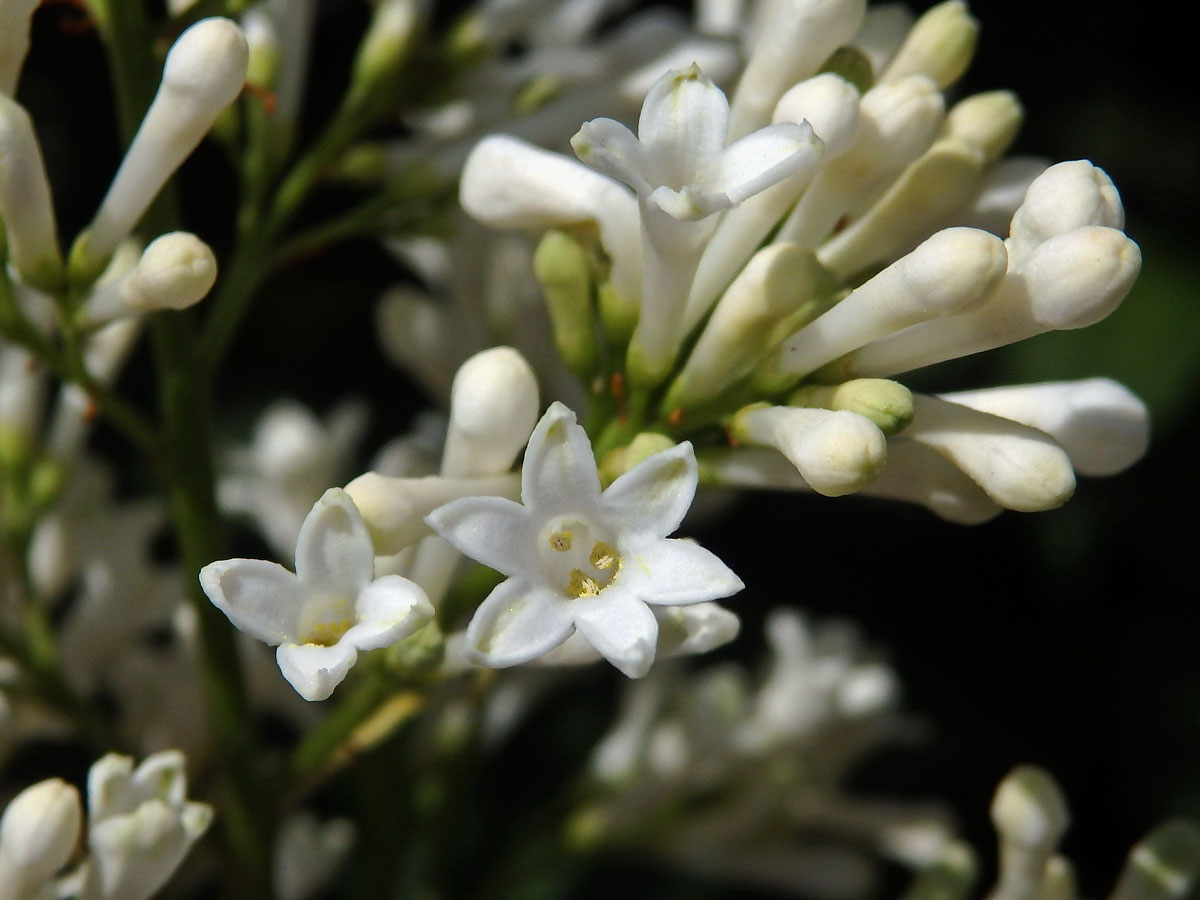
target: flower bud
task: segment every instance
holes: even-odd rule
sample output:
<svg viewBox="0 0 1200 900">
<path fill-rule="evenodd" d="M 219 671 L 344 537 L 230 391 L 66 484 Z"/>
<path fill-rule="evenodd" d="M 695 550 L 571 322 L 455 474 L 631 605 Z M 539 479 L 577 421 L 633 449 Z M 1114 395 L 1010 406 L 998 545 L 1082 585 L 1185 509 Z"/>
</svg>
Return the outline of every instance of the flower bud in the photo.
<svg viewBox="0 0 1200 900">
<path fill-rule="evenodd" d="M 1009 91 L 998 90 L 972 95 L 962 100 L 949 110 L 943 127 L 945 135 L 962 138 L 980 149 L 984 155 L 984 164 L 990 165 L 998 160 L 1008 149 L 1020 129 L 1023 119 L 1023 109 L 1016 95 Z"/>
<path fill-rule="evenodd" d="M 0 6 L 0 93 L 10 97 L 15 94 L 18 81 L 29 47 L 30 19 L 40 0 L 5 0 Z"/>
<path fill-rule="evenodd" d="M 636 199 L 624 186 L 578 162 L 509 137 L 495 134 L 480 141 L 467 159 L 460 181 L 460 201 L 466 212 L 483 224 L 498 228 L 540 230 L 594 222 L 600 233 L 600 240 L 613 263 L 611 279 L 615 288 L 625 297 L 641 297 L 641 225 Z"/>
<path fill-rule="evenodd" d="M 906 168 L 887 190 L 863 215 L 825 243 L 817 253 L 821 263 L 837 277 L 843 279 L 907 252 L 974 195 L 982 181 L 985 162 L 983 152 L 965 139 L 951 136 L 939 139 L 928 151 Z"/>
<path fill-rule="evenodd" d="M 555 347 L 567 367 L 578 376 L 587 379 L 595 369 L 596 338 L 592 296 L 591 265 L 584 249 L 566 233 L 553 230 L 546 233 L 537 247 L 533 261 L 534 273 L 542 289 L 550 315 Z"/>
<path fill-rule="evenodd" d="M 1014 266 L 1023 265 L 1027 257 L 1041 244 L 1053 237 L 1071 232 L 1083 226 L 1101 226 L 1120 230 L 1124 223 L 1124 212 L 1118 192 L 1107 173 L 1085 160 L 1058 163 L 1049 167 L 1030 184 L 1022 202 L 1012 218 L 1009 243 Z"/>
<path fill-rule="evenodd" d="M 1021 766 L 1011 772 L 998 786 L 991 807 L 991 818 L 1000 838 L 1000 871 L 997 885 L 988 900 L 1014 900 L 1035 895 L 1042 882 L 1046 866 L 1068 825 L 1069 814 L 1060 789 L 1048 773 L 1035 766 Z"/>
<path fill-rule="evenodd" d="M 738 206 L 724 213 L 702 254 L 688 296 L 685 327 L 689 331 L 711 307 L 712 303 L 730 283 L 770 232 L 796 202 L 821 166 L 825 166 L 852 146 L 859 127 L 859 93 L 851 84 L 836 75 L 824 73 L 794 85 L 778 102 L 772 118 L 773 124 L 807 121 L 825 146 L 815 166 L 803 170 L 751 197 Z"/>
<path fill-rule="evenodd" d="M 378 83 L 394 78 L 401 66 L 409 49 L 418 24 L 419 5 L 412 0 L 381 0 L 374 10 L 371 21 L 359 47 L 353 66 L 350 84 L 351 94 L 362 95 Z"/>
<path fill-rule="evenodd" d="M 759 30 L 731 104 L 728 140 L 732 142 L 766 125 L 777 102 L 792 85 L 815 74 L 826 59 L 840 46 L 848 42 L 862 22 L 866 5 L 864 0 L 787 0 L 769 5 L 766 19 Z"/>
<path fill-rule="evenodd" d="M 805 385 L 793 392 L 788 400 L 789 405 L 801 407 L 817 407 L 832 410 L 847 410 L 871 420 L 885 435 L 891 435 L 905 428 L 913 419 L 913 397 L 908 388 L 896 382 L 882 379 L 856 379 L 832 386 L 818 385 Z"/>
<path fill-rule="evenodd" d="M 163 886 L 183 860 L 193 843 L 208 829 L 214 811 L 206 804 L 186 801 L 186 780 L 183 754 L 177 751 L 165 751 L 148 756 L 134 771 L 131 758 L 110 754 L 97 761 L 88 772 L 89 829 L 88 842 L 91 858 L 85 874 L 82 896 L 101 896 L 108 900 L 147 900 Z"/>
<path fill-rule="evenodd" d="M 1130 390 L 1105 377 L 1077 381 L 1011 386 L 941 395 L 944 400 L 1017 422 L 1048 433 L 1067 452 L 1076 471 L 1089 476 L 1113 475 L 1132 465 L 1145 454 L 1149 439 L 1149 420 L 1147 408 Z"/>
<path fill-rule="evenodd" d="M 959 468 L 934 450 L 901 436 L 888 442 L 888 463 L 880 477 L 863 491 L 863 495 L 898 500 L 921 505 L 946 521 L 962 525 L 981 524 L 995 518 L 1003 509 Z"/>
<path fill-rule="evenodd" d="M 943 90 L 959 79 L 969 64 L 974 53 L 978 32 L 978 22 L 969 14 L 966 4 L 960 0 L 948 0 L 928 10 L 916 21 L 904 42 L 880 78 L 881 82 L 892 81 L 908 75 L 919 74 L 931 77 Z"/>
<path fill-rule="evenodd" d="M 1141 256 L 1138 246 L 1121 232 L 1107 227 L 1084 227 L 1054 237 L 1039 245 L 1020 271 L 1011 271 L 993 297 L 978 310 L 919 324 L 903 332 L 862 347 L 836 364 L 837 376 L 885 376 L 1003 346 L 1050 330 L 1079 328 L 1097 322 L 1113 311 L 1129 291 L 1140 269 Z"/>
<path fill-rule="evenodd" d="M 509 347 L 496 347 L 476 353 L 460 367 L 455 377 L 451 393 L 450 415 L 441 472 L 446 478 L 497 475 L 509 471 L 530 436 L 538 418 L 539 406 L 537 381 L 532 369 L 519 352 Z"/>
<path fill-rule="evenodd" d="M 1067 453 L 1044 433 L 1008 420 L 982 413 L 932 397 L 916 395 L 914 419 L 905 436 L 941 453 L 975 481 L 995 502 L 1008 509 L 1030 512 L 1057 508 L 1069 498 L 1075 489 L 1075 477 Z"/>
<path fill-rule="evenodd" d="M 438 476 L 415 478 L 394 478 L 368 472 L 352 480 L 345 489 L 363 517 L 378 556 L 391 555 L 433 533 L 423 520 L 430 512 L 454 499 L 472 496 L 500 496 L 516 500 L 520 495 L 520 478 L 518 474 L 506 474 L 483 478 L 445 478 Z"/>
<path fill-rule="evenodd" d="M 246 38 L 240 27 L 226 18 L 205 18 L 183 32 L 168 52 L 160 87 L 92 223 L 77 241 L 71 255 L 71 277 L 77 284 L 89 282 L 103 266 L 115 247 L 136 225 L 157 194 L 209 130 L 219 113 L 235 100 L 244 85 L 249 53 Z"/>
<path fill-rule="evenodd" d="M 1109 900 L 1179 900 L 1189 895 L 1200 876 L 1200 831 L 1192 821 L 1173 820 L 1160 825 L 1133 848 Z"/>
<path fill-rule="evenodd" d="M 59 287 L 62 277 L 62 258 L 58 243 L 52 197 L 39 145 L 28 113 L 15 100 L 0 92 L 0 214 L 6 235 L 9 260 L 28 284 L 51 291 Z"/>
<path fill-rule="evenodd" d="M 894 175 L 919 157 L 932 143 L 944 119 L 944 101 L 935 84 L 925 76 L 914 75 L 896 81 L 878 85 L 863 95 L 859 108 L 859 127 L 852 146 L 822 170 L 778 231 L 775 241 L 797 243 L 807 247 L 816 247 L 829 235 L 842 217 L 868 200 Z"/>
<path fill-rule="evenodd" d="M 866 418 L 850 412 L 770 406 L 750 406 L 735 415 L 731 430 L 738 439 L 745 442 L 775 447 L 792 463 L 812 489 L 827 496 L 839 496 L 860 490 L 876 478 L 882 470 L 886 459 L 886 440 L 878 428 Z"/>
<path fill-rule="evenodd" d="M 763 248 L 752 257 L 721 297 L 704 328 L 682 371 L 671 386 L 663 405 L 668 410 L 699 406 L 713 399 L 718 393 L 750 372 L 767 346 L 774 324 L 802 306 L 823 304 L 825 293 L 819 289 L 826 277 L 811 252 L 789 244 L 773 244 Z"/>
<path fill-rule="evenodd" d="M 0 818 L 0 869 L 5 869 L 9 878 L 19 878 L 27 885 L 39 885 L 50 878 L 66 864 L 74 852 L 82 823 L 82 813 L 78 789 L 60 779 L 52 778 L 25 789 L 11 801 Z M 0 887 L 0 895 L 6 895 L 4 887 Z"/>
<path fill-rule="evenodd" d="M 837 305 L 786 340 L 779 351 L 779 364 L 782 370 L 802 375 L 866 344 L 926 320 L 967 310 L 987 299 L 1005 275 L 1007 258 L 1002 240 L 976 229 L 952 228 L 939 232 L 851 293 Z"/>
<path fill-rule="evenodd" d="M 97 288 L 88 299 L 81 313 L 81 324 L 93 326 L 116 318 L 166 309 L 182 310 L 200 301 L 214 285 L 217 275 L 217 263 L 211 249 L 195 235 L 185 232 L 172 232 L 158 237 L 148 245 L 134 269 L 121 278 Z"/>
<path fill-rule="evenodd" d="M 974 852 L 966 843 L 954 842 L 947 845 L 933 862 L 917 874 L 912 885 L 904 896 L 905 900 L 966 900 L 977 875 L 978 866 Z"/>
</svg>

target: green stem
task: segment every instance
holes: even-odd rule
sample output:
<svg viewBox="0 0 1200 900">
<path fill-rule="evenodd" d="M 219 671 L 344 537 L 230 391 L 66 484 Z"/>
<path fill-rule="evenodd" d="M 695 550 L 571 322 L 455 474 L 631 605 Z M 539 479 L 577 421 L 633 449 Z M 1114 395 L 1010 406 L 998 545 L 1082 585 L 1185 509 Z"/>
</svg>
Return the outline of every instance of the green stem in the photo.
<svg viewBox="0 0 1200 900">
<path fill-rule="evenodd" d="M 229 889 L 246 898 L 271 896 L 271 825 L 250 718 L 245 687 L 233 631 L 221 613 L 206 599 L 195 576 L 199 569 L 221 555 L 221 522 L 215 499 L 215 482 L 206 380 L 199 377 L 187 317 L 158 315 L 151 324 L 163 419 L 168 496 L 189 596 L 199 624 L 202 652 L 202 677 L 215 739 L 227 777 L 222 813 L 226 839 L 238 869 L 230 874 Z"/>
</svg>

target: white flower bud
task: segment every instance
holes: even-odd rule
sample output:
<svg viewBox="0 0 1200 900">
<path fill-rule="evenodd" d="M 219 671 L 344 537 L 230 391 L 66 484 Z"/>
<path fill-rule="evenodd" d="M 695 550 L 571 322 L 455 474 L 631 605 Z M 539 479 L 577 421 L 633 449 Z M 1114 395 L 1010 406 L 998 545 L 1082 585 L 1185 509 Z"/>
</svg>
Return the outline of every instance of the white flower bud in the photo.
<svg viewBox="0 0 1200 900">
<path fill-rule="evenodd" d="M 517 456 L 527 443 L 540 412 L 536 376 L 520 353 L 509 347 L 497 347 L 476 353 L 458 369 L 451 392 L 450 415 L 441 473 L 446 478 L 498 475 L 510 470 Z"/>
<path fill-rule="evenodd" d="M 612 284 L 627 298 L 641 297 L 641 228 L 637 202 L 632 193 L 618 182 L 562 155 L 545 151 L 511 137 L 496 135 L 481 140 L 467 159 L 460 182 L 460 202 L 468 214 L 490 227 L 541 231 L 553 227 L 594 222 L 599 229 L 601 242 L 613 261 Z"/>
<path fill-rule="evenodd" d="M 688 297 L 685 328 L 690 331 L 735 276 L 808 185 L 817 169 L 799 172 L 755 195 L 724 214 L 702 255 Z M 786 92 L 775 108 L 772 124 L 807 121 L 824 146 L 818 165 L 824 166 L 847 150 L 853 143 L 859 128 L 859 95 L 854 86 L 837 75 L 824 73 L 799 83 Z"/>
<path fill-rule="evenodd" d="M 1101 226 L 1117 229 L 1124 228 L 1123 208 L 1117 190 L 1106 173 L 1086 160 L 1060 162 L 1048 168 L 1030 184 L 1024 199 L 1012 218 L 1009 244 L 1015 267 L 1023 265 L 1027 257 L 1039 246 L 1050 238 L 1073 231 L 1083 226 Z"/>
<path fill-rule="evenodd" d="M 352 480 L 345 489 L 361 514 L 370 534 L 377 556 L 391 555 L 433 533 L 423 520 L 430 512 L 454 499 L 472 496 L 500 496 L 516 500 L 520 495 L 520 475 L 506 474 L 483 478 L 445 478 L 438 476 L 414 478 L 394 478 L 368 472 Z"/>
<path fill-rule="evenodd" d="M 7 238 L 9 258 L 25 282 L 51 291 L 58 287 L 62 276 L 62 260 L 59 248 L 51 192 L 38 142 L 28 112 L 8 95 L 0 93 L 0 212 Z"/>
<path fill-rule="evenodd" d="M 1200 875 L 1200 829 L 1191 821 L 1178 819 L 1169 821 L 1158 827 L 1143 839 L 1132 849 L 1115 887 L 1110 895 L 1110 900 L 1179 900 L 1188 896 Z"/>
<path fill-rule="evenodd" d="M 200 301 L 214 285 L 217 275 L 217 262 L 211 249 L 195 235 L 185 232 L 172 232 L 158 237 L 147 246 L 136 266 L 122 278 L 98 287 L 88 299 L 81 316 L 82 325 L 95 325 L 117 318 L 165 309 L 182 310 Z"/>
<path fill-rule="evenodd" d="M 999 159 L 1011 144 L 1020 128 L 1023 120 L 1023 109 L 1016 95 L 1006 89 L 972 95 L 963 99 L 949 110 L 943 127 L 945 135 L 963 138 L 981 150 L 986 164 L 990 165 Z"/>
<path fill-rule="evenodd" d="M 812 295 L 809 289 L 824 276 L 811 253 L 788 244 L 774 244 L 763 248 L 754 255 L 722 296 L 704 328 L 683 369 L 663 402 L 668 409 L 693 407 L 713 398 L 717 393 L 750 372 L 766 346 L 774 325 Z"/>
<path fill-rule="evenodd" d="M 901 2 L 871 4 L 867 10 L 860 28 L 851 41 L 851 45 L 862 52 L 868 59 L 876 76 L 883 71 L 904 42 L 914 23 L 914 17 L 907 5 Z"/>
<path fill-rule="evenodd" d="M 921 505 L 946 521 L 962 525 L 981 524 L 995 518 L 1003 509 L 959 468 L 935 451 L 919 443 L 903 438 L 889 440 L 887 465 L 880 477 L 863 491 L 864 495 L 902 501 Z"/>
<path fill-rule="evenodd" d="M 915 419 L 904 436 L 942 453 L 979 485 L 993 500 L 1008 509 L 1029 512 L 1053 509 L 1063 504 L 1075 490 L 1075 479 L 1069 456 L 1050 437 L 1041 431 L 932 397 L 915 395 Z"/>
<path fill-rule="evenodd" d="M 1021 900 L 1034 896 L 1041 885 L 1046 866 L 1069 823 L 1069 814 L 1061 791 L 1048 772 L 1033 766 L 1021 766 L 1009 774 L 998 787 L 991 806 L 991 818 L 1000 838 L 1000 869 L 998 883 L 987 900 Z"/>
<path fill-rule="evenodd" d="M 183 754 L 177 751 L 166 751 L 150 755 L 134 771 L 132 759 L 109 753 L 93 765 L 88 774 L 89 831 L 88 844 L 91 855 L 80 896 L 89 900 L 147 900 L 164 885 L 185 857 L 192 844 L 206 831 L 214 812 L 204 803 L 187 802 Z"/>
<path fill-rule="evenodd" d="M 934 82 L 925 76 L 915 75 L 877 86 L 863 95 L 859 107 L 859 126 L 853 146 L 821 171 L 777 233 L 775 240 L 814 248 L 829 235 L 837 223 L 847 212 L 855 210 L 875 194 L 888 180 L 921 155 L 932 143 L 944 119 L 944 101 Z"/>
<path fill-rule="evenodd" d="M 834 276 L 843 279 L 907 252 L 974 195 L 982 180 L 985 162 L 983 151 L 965 139 L 951 136 L 939 139 L 929 150 L 907 168 L 866 213 L 830 239 L 819 249 L 818 258 Z"/>
<path fill-rule="evenodd" d="M 1108 378 L 1093 378 L 1077 381 L 1010 386 L 940 395 L 944 400 L 1017 422 L 1048 433 L 1067 452 L 1076 471 L 1089 476 L 1113 475 L 1132 465 L 1145 454 L 1149 439 L 1149 417 L 1145 405 L 1127 388 Z"/>
<path fill-rule="evenodd" d="M 1019 272 L 1012 269 L 993 297 L 978 310 L 923 323 L 861 348 L 837 364 L 842 377 L 859 376 L 883 377 L 1002 346 L 1051 330 L 1079 328 L 1095 323 L 1112 312 L 1128 293 L 1140 269 L 1141 256 L 1138 246 L 1118 230 L 1102 227 L 1084 227 L 1054 237 L 1039 245 Z"/>
<path fill-rule="evenodd" d="M 869 419 L 851 412 L 818 409 L 762 406 L 748 408 L 736 414 L 732 427 L 735 437 L 744 442 L 774 447 L 789 459 L 813 490 L 827 496 L 839 496 L 860 490 L 876 478 L 883 469 L 886 458 L 886 441 L 882 433 Z"/>
<path fill-rule="evenodd" d="M 279 900 L 306 900 L 316 894 L 326 885 L 353 845 L 355 830 L 353 823 L 346 819 L 334 819 L 323 823 L 310 813 L 303 812 L 292 816 L 283 823 L 276 837 L 274 862 L 276 895 Z"/>
<path fill-rule="evenodd" d="M 777 0 L 769 5 L 731 104 L 729 140 L 734 141 L 766 125 L 776 104 L 789 87 L 814 74 L 833 51 L 850 40 L 863 20 L 866 4 L 863 0 Z"/>
<path fill-rule="evenodd" d="M 23 897 L 20 886 L 37 887 L 57 873 L 68 861 L 74 852 L 82 823 L 82 813 L 78 789 L 57 778 L 51 778 L 25 789 L 11 801 L 0 818 L 0 880 L 0 897 Z M 16 893 L 8 893 L 16 886 Z"/>
<path fill-rule="evenodd" d="M 15 94 L 18 81 L 29 47 L 30 19 L 40 0 L 4 0 L 0 5 L 0 93 L 10 97 Z"/>
<path fill-rule="evenodd" d="M 91 225 L 80 237 L 71 255 L 72 276 L 79 281 L 90 280 L 116 246 L 135 226 L 162 187 L 210 129 L 218 114 L 237 98 L 245 81 L 249 52 L 246 38 L 240 27 L 229 19 L 209 18 L 197 22 L 182 33 L 168 52 L 160 87 Z"/>
<path fill-rule="evenodd" d="M 995 234 L 1008 234 L 1014 214 L 1021 204 L 1032 182 L 1047 170 L 1049 164 L 1045 159 L 1037 157 L 1008 157 L 998 161 L 987 171 L 975 197 L 953 214 L 945 224 L 977 227 Z M 1009 242 L 1010 266 L 1012 253 L 1011 242 Z"/>
<path fill-rule="evenodd" d="M 928 10 L 915 22 L 903 44 L 880 77 L 881 82 L 891 81 L 912 74 L 931 76 L 942 90 L 954 83 L 965 71 L 973 56 L 978 32 L 978 22 L 969 14 L 966 4 L 960 0 L 948 0 Z"/>
<path fill-rule="evenodd" d="M 1115 228 L 1086 226 L 1051 238 L 1038 246 L 1030 256 L 1022 271 L 1028 288 L 1030 309 L 1034 321 L 1044 330 L 1064 330 L 1086 327 L 1102 320 L 1114 311 L 1129 291 L 1140 270 L 1141 254 L 1137 244 Z"/>
<path fill-rule="evenodd" d="M 1002 240 L 976 229 L 954 228 L 939 232 L 848 295 L 841 302 L 787 339 L 778 353 L 781 370 L 803 375 L 849 352 L 914 324 L 969 309 L 987 299 L 1005 274 L 1007 258 Z"/>
</svg>

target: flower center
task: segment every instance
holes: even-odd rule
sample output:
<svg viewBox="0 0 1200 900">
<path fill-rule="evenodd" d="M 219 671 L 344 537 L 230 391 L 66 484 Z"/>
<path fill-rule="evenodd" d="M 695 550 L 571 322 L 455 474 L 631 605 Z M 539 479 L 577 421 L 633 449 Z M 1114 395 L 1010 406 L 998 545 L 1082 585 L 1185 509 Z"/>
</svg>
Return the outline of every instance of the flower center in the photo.
<svg viewBox="0 0 1200 900">
<path fill-rule="evenodd" d="M 354 603 L 350 596 L 342 594 L 319 595 L 310 599 L 299 622 L 298 632 L 301 643 L 328 647 L 337 644 L 348 630 L 355 624 Z"/>
<path fill-rule="evenodd" d="M 551 521 L 544 530 L 539 549 L 549 582 L 562 590 L 569 600 L 597 596 L 616 580 L 622 564 L 621 556 L 604 530 L 579 517 L 573 516 L 561 516 Z"/>
</svg>

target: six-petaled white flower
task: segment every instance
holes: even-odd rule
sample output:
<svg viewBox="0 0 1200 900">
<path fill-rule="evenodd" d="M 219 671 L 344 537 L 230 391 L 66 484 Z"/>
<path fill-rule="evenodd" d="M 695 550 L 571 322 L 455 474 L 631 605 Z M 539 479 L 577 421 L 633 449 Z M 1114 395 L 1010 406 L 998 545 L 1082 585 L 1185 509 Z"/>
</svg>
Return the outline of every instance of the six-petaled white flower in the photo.
<svg viewBox="0 0 1200 900">
<path fill-rule="evenodd" d="M 428 622 L 434 611 L 422 588 L 407 579 L 393 574 L 374 579 L 374 553 L 365 523 L 350 497 L 341 488 L 332 488 L 323 495 L 303 522 L 297 541 L 295 574 L 274 562 L 249 559 L 232 559 L 212 563 L 201 569 L 200 581 L 210 600 L 241 630 L 278 648 L 277 659 L 283 676 L 307 700 L 326 700 L 357 660 L 357 650 L 379 649 L 396 643 Z"/>
<path fill-rule="evenodd" d="M 698 481 L 692 445 L 685 443 L 650 457 L 602 490 L 588 437 L 565 405 L 555 402 L 533 431 L 523 460 L 521 504 L 494 496 L 457 499 L 428 515 L 427 522 L 460 551 L 508 576 L 482 603 L 466 629 L 469 652 L 486 666 L 505 667 L 531 661 L 560 645 L 577 631 L 618 669 L 632 677 L 644 676 L 653 661 L 658 625 L 648 604 L 679 606 L 730 596 L 744 587 L 739 578 L 711 553 L 691 541 L 665 537 L 677 529 L 692 501 Z"/>
</svg>

